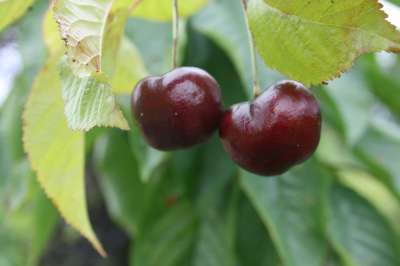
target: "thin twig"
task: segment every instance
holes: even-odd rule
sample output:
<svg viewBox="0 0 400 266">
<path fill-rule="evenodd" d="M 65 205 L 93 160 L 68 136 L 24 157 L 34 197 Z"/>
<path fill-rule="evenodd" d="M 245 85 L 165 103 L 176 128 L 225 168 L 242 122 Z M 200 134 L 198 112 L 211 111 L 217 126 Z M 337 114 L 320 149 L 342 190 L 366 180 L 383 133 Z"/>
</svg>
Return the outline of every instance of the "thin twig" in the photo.
<svg viewBox="0 0 400 266">
<path fill-rule="evenodd" d="M 173 0 L 173 42 L 172 61 L 172 66 L 174 70 L 177 66 L 177 53 L 179 37 L 179 13 L 178 0 Z"/>
</svg>

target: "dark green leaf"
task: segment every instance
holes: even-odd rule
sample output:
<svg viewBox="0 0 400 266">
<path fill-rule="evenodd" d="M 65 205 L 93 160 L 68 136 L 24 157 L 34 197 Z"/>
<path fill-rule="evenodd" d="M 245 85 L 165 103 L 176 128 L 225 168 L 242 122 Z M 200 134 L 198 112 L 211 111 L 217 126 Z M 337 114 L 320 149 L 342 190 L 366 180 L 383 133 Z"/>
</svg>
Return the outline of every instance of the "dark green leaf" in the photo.
<svg viewBox="0 0 400 266">
<path fill-rule="evenodd" d="M 351 266 L 378 266 L 383 265 L 388 266 L 400 264 L 399 250 L 397 240 L 395 235 L 387 223 L 368 202 L 350 190 L 336 184 L 332 189 L 329 202 L 328 223 L 328 230 L 329 236 L 345 264 Z"/>
<path fill-rule="evenodd" d="M 323 231 L 323 207 L 324 193 L 326 193 L 326 185 L 330 178 L 330 176 L 314 159 L 305 164 L 297 167 L 283 176 L 272 178 L 267 178 L 256 176 L 246 172 L 242 172 L 241 181 L 244 189 L 250 200 L 255 207 L 264 224 L 268 229 L 285 266 L 314 266 L 318 266 L 322 264 L 327 249 Z"/>
</svg>

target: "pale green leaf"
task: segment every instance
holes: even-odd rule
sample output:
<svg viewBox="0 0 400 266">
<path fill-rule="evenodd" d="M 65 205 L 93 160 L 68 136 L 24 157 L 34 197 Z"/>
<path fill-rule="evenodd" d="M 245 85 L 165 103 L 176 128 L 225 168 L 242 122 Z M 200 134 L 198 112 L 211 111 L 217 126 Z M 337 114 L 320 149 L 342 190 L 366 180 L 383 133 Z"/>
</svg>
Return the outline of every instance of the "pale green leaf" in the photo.
<svg viewBox="0 0 400 266">
<path fill-rule="evenodd" d="M 241 177 L 242 186 L 261 219 L 269 231 L 272 239 L 285 266 L 318 266 L 322 265 L 327 248 L 325 237 L 323 233 L 323 204 L 324 194 L 327 190 L 327 183 L 330 179 L 330 175 L 319 165 L 317 161 L 310 161 L 305 164 L 297 167 L 288 173 L 278 177 L 272 178 L 267 178 L 254 175 L 243 171 Z"/>
<path fill-rule="evenodd" d="M 62 54 L 62 43 L 55 38 L 56 30 L 54 23 L 51 19 L 52 11 L 48 10 L 44 20 L 44 34 L 46 43 L 52 46 L 50 50 L 51 56 L 42 70 L 38 75 L 32 88 L 30 96 L 26 105 L 23 117 L 24 127 L 23 134 L 24 148 L 27 153 L 32 167 L 35 171 L 40 185 L 58 209 L 65 220 L 85 236 L 101 254 L 104 254 L 103 248 L 97 239 L 89 222 L 86 206 L 84 175 L 84 137 L 83 133 L 73 131 L 68 128 L 64 115 L 64 105 L 62 100 L 61 83 L 58 73 L 57 67 L 59 59 Z"/>
<path fill-rule="evenodd" d="M 131 11 L 136 5 L 137 0 L 115 0 L 109 13 L 107 18 L 106 25 L 103 36 L 101 51 L 102 57 L 102 62 L 101 66 L 104 73 L 111 79 L 118 75 L 116 68 L 118 63 L 118 59 L 116 60 L 120 55 L 121 51 L 123 47 L 123 39 L 124 35 L 125 25 L 129 17 Z M 132 64 L 136 64 L 136 60 L 141 58 L 140 57 L 130 59 L 135 60 L 130 63 Z"/>
<path fill-rule="evenodd" d="M 10 24 L 22 16 L 34 2 L 36 0 L 0 0 L 0 31 L 1 31 Z"/>
<path fill-rule="evenodd" d="M 133 43 L 128 39 L 124 38 L 121 44 L 117 55 L 116 62 L 115 74 L 112 80 L 112 85 L 114 93 L 128 94 L 132 93 L 132 91 L 136 83 L 147 75 L 147 72 L 141 57 Z"/>
<path fill-rule="evenodd" d="M 65 104 L 65 111 L 69 127 L 73 129 L 87 131 L 96 126 L 105 126 L 118 127 L 122 129 L 129 129 L 128 125 L 116 102 L 108 79 L 114 74 L 114 58 L 117 53 L 125 24 L 128 17 L 128 2 L 117 1 L 117 7 L 112 8 L 113 1 L 109 0 L 96 1 L 88 0 L 83 1 L 59 0 L 54 7 L 54 13 L 59 26 L 61 35 L 66 44 L 67 52 L 66 60 L 61 63 L 61 78 L 63 90 L 63 97 Z"/>
<path fill-rule="evenodd" d="M 44 68 L 39 74 L 32 89 L 31 94 L 27 103 L 23 118 L 24 122 L 24 146 L 30 160 L 32 167 L 35 171 L 38 177 L 39 182 L 49 197 L 57 207 L 66 221 L 81 232 L 94 246 L 101 254 L 105 254 L 93 231 L 89 221 L 86 206 L 84 176 L 84 138 L 83 133 L 73 131 L 68 128 L 63 113 L 63 104 L 61 96 L 61 86 L 57 69 L 58 56 L 49 60 Z"/>
<path fill-rule="evenodd" d="M 335 248 L 346 265 L 351 266 L 381 266 L 379 265 L 391 266 L 400 265 L 399 248 L 396 236 L 382 216 L 365 200 L 350 190 L 341 186 L 336 185 L 332 189 L 329 202 L 328 211 L 328 234 Z"/>
<path fill-rule="evenodd" d="M 385 20 L 386 16 L 377 0 L 364 0 L 350 1 L 344 0 L 332 1 L 328 0 L 318 1 L 305 1 L 301 0 L 289 1 L 265 0 L 250 0 L 248 8 L 248 15 L 251 29 L 259 52 L 268 65 L 290 77 L 309 85 L 316 84 L 333 79 L 349 68 L 357 57 L 364 53 L 384 50 L 396 52 L 400 52 L 400 32 L 396 31 L 394 26 Z"/>
<path fill-rule="evenodd" d="M 147 19 L 159 21 L 166 21 L 172 19 L 172 0 L 143 0 L 133 12 L 133 16 L 141 17 Z M 209 0 L 183 0 L 178 2 L 179 6 L 179 14 L 183 17 L 191 15 L 203 7 Z"/>
<path fill-rule="evenodd" d="M 63 59 L 60 66 L 60 74 L 62 82 L 62 92 L 65 105 L 65 112 L 69 127 L 73 129 L 87 131 L 96 126 L 101 126 L 118 127 L 122 129 L 129 129 L 129 126 L 117 104 L 110 85 L 102 74 L 95 74 L 85 77 L 79 77 L 73 74 L 72 70 Z"/>
</svg>

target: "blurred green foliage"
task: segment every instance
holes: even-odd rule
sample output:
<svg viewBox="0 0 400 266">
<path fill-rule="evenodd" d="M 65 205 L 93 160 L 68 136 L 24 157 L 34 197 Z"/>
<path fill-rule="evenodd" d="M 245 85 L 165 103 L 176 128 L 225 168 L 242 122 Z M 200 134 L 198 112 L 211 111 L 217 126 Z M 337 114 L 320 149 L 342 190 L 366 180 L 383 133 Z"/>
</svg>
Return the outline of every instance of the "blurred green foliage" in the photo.
<svg viewBox="0 0 400 266">
<path fill-rule="evenodd" d="M 118 229 L 124 231 L 131 243 L 126 260 L 132 266 L 315 266 L 331 265 L 360 266 L 400 266 L 400 235 L 393 219 L 400 211 L 400 95 L 400 57 L 390 54 L 392 61 L 383 61 L 381 55 L 366 55 L 358 60 L 352 70 L 337 80 L 313 89 L 322 106 L 324 118 L 321 145 L 313 158 L 280 177 L 268 178 L 258 177 L 238 169 L 223 151 L 217 136 L 204 145 L 190 150 L 167 153 L 155 151 L 146 145 L 130 115 L 129 96 L 119 96 L 119 101 L 132 129 L 128 132 L 112 129 L 97 129 L 86 135 L 86 150 L 88 175 L 94 175 L 101 194 L 95 196 L 103 199 L 108 213 Z M 23 68 L 15 80 L 12 91 L 0 109 L 0 266 L 14 266 L 39 265 L 40 257 L 49 255 L 56 241 L 77 241 L 76 236 L 63 225 L 57 213 L 39 187 L 22 148 L 21 131 L 23 126 L 20 117 L 35 76 L 42 66 L 47 54 L 40 32 L 42 18 L 47 6 L 46 1 L 37 1 L 33 8 L 20 20 L 7 29 L 16 33 L 15 41 L 23 59 Z M 229 0 L 215 0 L 185 22 L 184 36 L 180 51 L 182 64 L 205 68 L 219 81 L 223 92 L 225 106 L 247 100 L 250 94 L 250 58 L 244 23 L 240 16 L 239 4 Z M 137 47 L 150 74 L 161 74 L 169 68 L 171 37 L 170 24 L 133 18 L 127 24 L 126 35 Z M 259 69 L 264 88 L 284 77 L 268 68 L 259 60 Z M 110 259 L 96 265 L 122 266 L 119 261 Z M 106 214 L 95 212 L 91 220 L 102 221 Z M 110 251 L 116 243 L 110 238 L 104 245 Z M 345 172 L 351 172 L 356 183 L 342 177 Z M 67 266 L 85 265 L 77 259 L 68 264 L 58 263 Z M 65 251 L 70 258 L 76 256 L 76 249 Z M 62 231 L 63 237 L 54 237 L 55 227 Z M 91 208 L 96 208 L 96 200 L 89 200 Z"/>
</svg>

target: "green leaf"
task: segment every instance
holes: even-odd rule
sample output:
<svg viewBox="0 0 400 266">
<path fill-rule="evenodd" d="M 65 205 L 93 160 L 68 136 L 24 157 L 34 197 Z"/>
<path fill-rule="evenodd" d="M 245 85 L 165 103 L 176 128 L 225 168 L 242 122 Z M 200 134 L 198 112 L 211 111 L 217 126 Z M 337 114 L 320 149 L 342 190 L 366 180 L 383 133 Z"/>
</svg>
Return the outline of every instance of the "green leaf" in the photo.
<svg viewBox="0 0 400 266">
<path fill-rule="evenodd" d="M 262 266 L 277 266 L 282 264 L 278 254 L 275 249 L 271 238 L 269 234 L 256 211 L 247 198 L 243 195 L 238 206 L 236 226 L 236 252 L 240 265 L 247 266 L 247 265 Z"/>
<path fill-rule="evenodd" d="M 400 265 L 398 242 L 395 235 L 387 223 L 368 202 L 350 190 L 340 186 L 336 185 L 332 189 L 329 202 L 328 223 L 328 233 L 331 240 L 345 264 L 351 266 Z"/>
<path fill-rule="evenodd" d="M 10 24 L 12 23 L 24 15 L 24 14 L 28 9 L 33 4 L 35 0 L 3 0 L 1 1 L 0 2 L 0 31 L 1 31 Z"/>
<path fill-rule="evenodd" d="M 168 0 L 147 0 L 140 3 L 133 13 L 133 16 L 139 17 L 151 20 L 160 21 L 167 21 L 172 19 L 172 1 Z M 179 6 L 179 12 L 180 16 L 184 17 L 189 16 L 197 11 L 201 8 L 206 4 L 207 4 L 208 0 L 184 0 L 178 2 Z"/>
<path fill-rule="evenodd" d="M 248 15 L 251 29 L 259 52 L 268 65 L 293 79 L 298 80 L 308 85 L 316 84 L 333 79 L 350 68 L 356 58 L 364 53 L 383 50 L 396 52 L 400 52 L 400 32 L 396 31 L 394 26 L 385 20 L 386 16 L 377 0 L 337 1 L 315 1 L 307 2 L 300 0 L 291 1 L 263 0 L 250 0 L 248 7 Z"/>
<path fill-rule="evenodd" d="M 145 66 L 148 72 L 153 75 L 159 75 L 164 73 L 170 71 L 172 62 L 172 27 L 170 23 L 163 23 L 134 18 L 129 20 L 126 27 L 126 35 L 136 46 L 145 64 Z M 186 27 L 187 23 L 185 19 L 181 19 L 180 23 L 178 52 L 177 50 L 178 62 L 182 62 L 182 58 L 185 50 L 187 35 Z M 148 41 L 153 39 L 157 35 L 157 41 Z M 144 3 L 148 0 L 141 2 Z"/>
<path fill-rule="evenodd" d="M 347 146 L 345 144 L 335 130 L 326 123 L 324 123 L 322 129 L 320 142 L 318 148 L 316 152 L 316 156 L 322 161 L 327 164 L 338 169 L 341 169 L 347 167 L 361 167 L 361 163 L 357 159 L 352 153 L 352 150 Z"/>
<path fill-rule="evenodd" d="M 12 261 L 14 256 L 19 258 L 15 258 L 15 264 L 6 264 L 4 265 L 36 266 L 38 260 L 44 251 L 49 240 L 54 230 L 58 217 L 56 211 L 43 193 L 38 185 L 26 159 L 24 159 L 19 162 L 13 162 L 14 167 L 13 171 L 8 177 L 7 183 L 5 185 L 5 191 L 0 191 L 0 196 L 5 195 L 6 197 L 1 199 L 0 210 L 0 232 L 1 238 L 6 240 L 5 244 L 0 241 L 0 257 L 9 257 Z M 4 211 L 4 216 L 1 215 Z"/>
<path fill-rule="evenodd" d="M 349 72 L 344 75 L 340 79 L 332 81 L 325 89 L 327 94 L 329 94 L 332 100 L 336 103 L 341 120 L 343 121 L 345 137 L 345 141 L 351 145 L 357 142 L 367 128 L 369 123 L 370 118 L 375 102 L 375 100 L 368 90 L 364 89 L 367 87 L 356 67 L 356 69 Z"/>
<path fill-rule="evenodd" d="M 93 231 L 89 221 L 86 206 L 84 178 L 84 137 L 82 133 L 72 131 L 67 126 L 63 113 L 63 104 L 60 91 L 61 87 L 57 67 L 58 57 L 54 57 L 49 59 L 46 65 L 39 74 L 34 84 L 23 115 L 24 127 L 23 137 L 24 143 L 24 147 L 27 153 L 32 166 L 37 175 L 39 182 L 49 198 L 51 199 L 67 222 L 82 233 L 94 246 L 101 254 L 105 254 Z"/>
<path fill-rule="evenodd" d="M 148 145 L 143 138 L 142 133 L 139 127 L 132 117 L 130 97 L 123 97 L 120 102 L 123 111 L 125 115 L 130 123 L 129 140 L 129 145 L 130 145 L 132 154 L 137 162 L 137 166 L 139 170 L 140 179 L 144 182 L 150 181 L 151 177 L 155 175 L 157 171 L 168 158 L 170 153 L 160 151 L 153 148 Z"/>
<path fill-rule="evenodd" d="M 382 103 L 386 105 L 391 112 L 398 117 L 400 117 L 400 96 L 398 92 L 400 89 L 400 79 L 397 74 L 400 68 L 400 63 L 398 63 L 392 68 L 388 70 L 383 68 L 379 66 L 375 57 L 372 55 L 363 61 L 364 71 L 364 76 L 369 85 L 368 87 L 371 91 Z"/>
<path fill-rule="evenodd" d="M 129 130 L 129 126 L 118 106 L 115 98 L 112 93 L 112 88 L 103 74 L 95 74 L 85 77 L 79 77 L 73 74 L 72 70 L 67 63 L 63 60 L 60 66 L 60 74 L 62 82 L 62 92 L 65 105 L 65 113 L 67 118 L 68 124 L 72 129 L 77 130 L 87 131 L 96 126 L 118 127 L 125 130 Z"/>
<path fill-rule="evenodd" d="M 134 86 L 137 82 L 147 76 L 147 72 L 141 57 L 135 46 L 128 38 L 124 38 L 118 51 L 116 62 L 115 74 L 114 75 L 111 83 L 113 88 L 113 93 L 124 94 L 131 94 Z"/>
<path fill-rule="evenodd" d="M 214 0 L 206 8 L 194 16 L 193 21 L 194 28 L 207 36 L 217 43 L 227 54 L 231 59 L 240 75 L 243 82 L 246 86 L 247 92 L 249 96 L 251 95 L 252 85 L 251 66 L 251 57 L 246 26 L 240 1 L 222 0 Z M 266 68 L 264 63 L 261 59 L 257 61 L 259 74 L 261 85 L 265 88 L 277 81 L 282 79 L 281 75 Z"/>
<path fill-rule="evenodd" d="M 400 200 L 400 182 L 398 181 L 400 170 L 400 166 L 398 162 L 398 159 L 400 155 L 400 130 L 397 125 L 382 119 L 374 119 L 368 129 L 360 140 L 356 145 L 354 151 L 358 158 L 363 161 L 368 170 L 389 188 Z"/>
<path fill-rule="evenodd" d="M 392 227 L 398 234 L 400 237 L 400 225 L 398 221 L 400 220 L 400 202 L 387 187 L 383 184 L 376 178 L 372 176 L 365 172 L 354 170 L 349 170 L 345 169 L 339 172 L 340 182 L 341 180 L 342 184 L 350 188 L 366 199 L 372 205 L 389 221 Z"/>
<path fill-rule="evenodd" d="M 120 132 L 112 131 L 103 136 L 97 141 L 94 152 L 95 158 L 95 163 L 99 178 L 100 186 L 105 197 L 108 209 L 114 220 L 121 224 L 128 233 L 133 236 L 138 232 L 138 228 L 143 211 L 144 201 L 146 198 L 146 188 L 141 181 L 137 163 L 131 152 L 127 137 Z"/>
<path fill-rule="evenodd" d="M 54 8 L 55 17 L 60 27 L 60 33 L 66 44 L 67 50 L 66 60 L 61 63 L 61 78 L 63 90 L 63 96 L 65 103 L 65 110 L 69 127 L 76 130 L 87 131 L 96 126 L 105 126 L 118 127 L 122 129 L 129 129 L 126 121 L 115 100 L 111 86 L 107 79 L 113 75 L 114 58 L 117 53 L 128 13 L 120 6 L 112 11 L 112 0 L 93 1 L 87 0 L 78 2 L 67 0 L 56 1 Z"/>
<path fill-rule="evenodd" d="M 139 235 L 136 244 L 136 248 L 133 252 L 133 258 L 132 265 L 154 266 L 158 265 L 173 266 L 230 266 L 235 264 L 229 245 L 224 226 L 219 217 L 212 211 L 201 218 L 197 216 L 194 208 L 187 201 L 183 201 L 174 206 L 164 215 L 159 218 L 152 221 L 145 232 Z"/>
<path fill-rule="evenodd" d="M 400 6 L 400 0 L 389 0 L 389 2 L 391 2 Z"/>
<path fill-rule="evenodd" d="M 194 242 L 195 233 L 197 229 L 196 217 L 190 205 L 183 203 L 176 206 L 159 219 L 153 220 L 151 225 L 148 225 L 148 230 L 137 237 L 132 265 L 153 266 L 163 265 L 167 266 L 178 265 L 189 265 L 183 262 L 187 260 Z"/>
<path fill-rule="evenodd" d="M 297 167 L 283 176 L 272 178 L 267 178 L 256 176 L 247 172 L 242 172 L 241 181 L 243 189 L 251 201 L 264 224 L 268 229 L 284 265 L 289 266 L 302 266 L 306 265 L 311 266 L 317 266 L 322 265 L 327 248 L 323 231 L 323 200 L 327 182 L 330 178 L 329 174 L 319 165 L 317 161 L 311 160 L 305 164 Z"/>
</svg>

